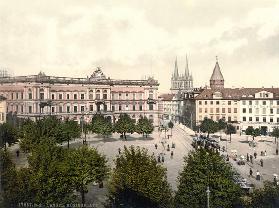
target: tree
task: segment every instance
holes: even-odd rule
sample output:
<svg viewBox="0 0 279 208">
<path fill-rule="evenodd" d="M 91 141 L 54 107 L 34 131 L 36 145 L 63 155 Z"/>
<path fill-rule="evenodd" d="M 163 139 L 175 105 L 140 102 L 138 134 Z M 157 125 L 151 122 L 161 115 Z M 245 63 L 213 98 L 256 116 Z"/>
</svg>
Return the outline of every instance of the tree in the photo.
<svg viewBox="0 0 279 208">
<path fill-rule="evenodd" d="M 252 126 L 249 126 L 245 131 L 246 135 L 251 135 L 253 139 L 253 141 L 255 137 L 260 136 L 260 132 L 261 133 L 259 128 L 254 129 Z"/>
<path fill-rule="evenodd" d="M 116 132 L 121 134 L 123 138 L 124 137 L 126 140 L 126 133 L 133 133 L 135 130 L 135 121 L 133 119 L 132 120 L 128 114 L 120 114 L 119 118 L 115 124 L 115 126 L 114 127 Z"/>
<path fill-rule="evenodd" d="M 219 119 L 218 124 L 218 130 L 222 130 L 226 129 L 227 125 L 227 124 L 224 119 Z"/>
<path fill-rule="evenodd" d="M 10 145 L 17 142 L 18 141 L 17 134 L 17 129 L 12 126 L 11 124 L 7 123 L 2 123 L 4 124 L 0 124 L 0 148 L 3 148 L 3 146 L 6 150 L 6 144 L 8 143 Z"/>
<path fill-rule="evenodd" d="M 173 122 L 171 120 L 168 124 L 168 128 L 172 129 L 171 130 L 171 136 L 172 134 L 172 130 L 174 126 Z"/>
<path fill-rule="evenodd" d="M 275 139 L 275 143 L 279 141 L 276 140 L 278 140 L 279 136 L 279 128 L 277 127 L 275 127 L 272 132 L 271 134 Z"/>
<path fill-rule="evenodd" d="M 210 190 L 210 207 L 232 207 L 239 202 L 239 198 L 241 195 L 241 190 L 240 186 L 234 183 L 233 178 L 234 173 L 230 165 L 226 163 L 220 155 L 212 150 L 202 148 L 195 151 L 190 152 L 184 159 L 185 164 L 183 170 L 179 175 L 178 180 L 179 182 L 178 189 L 175 196 L 175 207 L 191 207 L 193 208 L 206 207 L 206 192 L 208 186 Z"/>
<path fill-rule="evenodd" d="M 76 191 L 80 192 L 82 200 L 82 204 L 85 204 L 85 193 L 87 193 L 87 185 L 91 183 L 92 182 L 96 182 L 101 183 L 107 176 L 109 172 L 109 170 L 105 156 L 101 155 L 97 150 L 93 148 L 88 148 L 87 146 L 83 146 L 78 149 L 74 150 L 70 152 L 68 160 L 69 164 L 67 164 L 71 167 L 72 167 L 70 175 L 72 176 L 72 178 Z"/>
<path fill-rule="evenodd" d="M 136 126 L 136 130 L 138 134 L 143 134 L 144 137 L 144 133 L 147 139 L 148 134 L 151 134 L 153 132 L 154 128 L 153 124 L 152 123 L 147 117 L 143 117 L 141 116 L 138 121 L 138 122 Z"/>
<path fill-rule="evenodd" d="M 105 137 L 106 137 L 112 133 L 113 131 L 113 126 L 110 119 L 106 118 L 102 115 L 101 114 L 97 114 L 93 116 L 91 124 L 91 129 L 93 133 L 100 134 Z"/>
<path fill-rule="evenodd" d="M 274 185 L 272 182 L 268 181 L 264 181 L 264 187 L 259 189 L 255 189 L 252 194 L 250 194 L 241 198 L 242 204 L 244 207 L 251 208 L 257 207 L 258 208 L 274 207 L 278 207 L 279 190 L 279 186 L 278 185 Z"/>
<path fill-rule="evenodd" d="M 171 190 L 169 185 L 167 181 L 166 169 L 157 163 L 155 157 L 148 155 L 147 149 L 132 146 L 128 148 L 125 146 L 123 152 L 116 158 L 115 163 L 115 167 L 112 172 L 112 174 L 109 185 L 109 196 L 110 202 L 115 204 L 117 208 L 118 207 L 127 207 L 140 208 L 144 207 L 147 208 L 166 207 L 170 207 L 171 197 Z"/>
<path fill-rule="evenodd" d="M 62 141 L 67 141 L 67 146 L 69 150 L 69 144 L 70 140 L 74 139 L 75 138 L 79 138 L 81 135 L 81 129 L 79 125 L 76 121 L 67 119 L 64 123 L 62 123 L 60 131 L 63 133 L 62 136 Z"/>
<path fill-rule="evenodd" d="M 212 133 L 214 133 L 218 131 L 219 127 L 218 128 L 218 123 L 217 123 L 211 119 L 205 118 L 202 122 L 200 126 L 200 130 L 203 132 L 208 134 L 207 136 L 209 139 L 209 134 Z"/>
<path fill-rule="evenodd" d="M 67 158 L 68 158 L 69 151 L 61 147 L 57 146 L 55 141 L 48 138 L 44 138 L 38 146 L 34 149 L 32 149 L 32 154 L 28 158 L 29 168 L 31 172 L 30 177 L 28 180 L 33 191 L 33 200 L 30 202 L 36 203 L 40 203 L 44 205 L 55 204 L 55 203 L 64 204 L 70 203 L 75 201 L 75 197 L 73 193 L 75 189 L 74 182 L 72 175 L 70 174 L 73 167 L 69 166 Z"/>
<path fill-rule="evenodd" d="M 225 132 L 227 135 L 230 135 L 230 143 L 231 141 L 231 134 L 235 134 L 236 133 L 236 129 L 235 126 L 231 125 L 233 124 L 228 124 Z"/>
</svg>

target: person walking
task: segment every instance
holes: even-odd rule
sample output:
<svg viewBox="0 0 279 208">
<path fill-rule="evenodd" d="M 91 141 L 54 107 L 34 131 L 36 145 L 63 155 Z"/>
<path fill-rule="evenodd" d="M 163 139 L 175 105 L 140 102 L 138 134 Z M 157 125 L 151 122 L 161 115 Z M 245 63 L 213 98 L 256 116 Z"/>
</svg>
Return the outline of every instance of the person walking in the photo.
<svg viewBox="0 0 279 208">
<path fill-rule="evenodd" d="M 173 159 L 173 154 L 174 154 L 172 150 L 171 152 L 171 159 Z"/>
<path fill-rule="evenodd" d="M 246 159 L 248 163 L 249 161 L 249 154 L 247 152 L 247 158 Z"/>
<path fill-rule="evenodd" d="M 162 163 L 164 163 L 164 156 L 162 156 Z"/>
<path fill-rule="evenodd" d="M 18 149 L 16 152 L 16 156 L 19 157 L 19 153 L 20 153 Z"/>
<path fill-rule="evenodd" d="M 254 156 L 250 155 L 250 161 L 253 165 L 253 157 Z"/>
<path fill-rule="evenodd" d="M 257 155 L 256 151 L 255 153 L 254 151 L 254 157 L 256 160 Z"/>
<path fill-rule="evenodd" d="M 260 162 L 261 167 L 263 167 L 263 159 L 261 159 Z"/>
<path fill-rule="evenodd" d="M 156 150 L 158 146 L 156 142 L 155 147 Z"/>
<path fill-rule="evenodd" d="M 121 154 L 121 149 L 119 147 L 118 150 L 119 154 Z"/>
<path fill-rule="evenodd" d="M 250 167 L 249 176 L 250 177 L 252 177 L 253 173 L 252 169 Z"/>
<path fill-rule="evenodd" d="M 260 174 L 258 170 L 257 169 L 256 176 L 256 180 L 259 180 L 260 182 Z"/>
<path fill-rule="evenodd" d="M 161 163 L 161 159 L 159 154 L 157 158 L 158 163 Z"/>
</svg>

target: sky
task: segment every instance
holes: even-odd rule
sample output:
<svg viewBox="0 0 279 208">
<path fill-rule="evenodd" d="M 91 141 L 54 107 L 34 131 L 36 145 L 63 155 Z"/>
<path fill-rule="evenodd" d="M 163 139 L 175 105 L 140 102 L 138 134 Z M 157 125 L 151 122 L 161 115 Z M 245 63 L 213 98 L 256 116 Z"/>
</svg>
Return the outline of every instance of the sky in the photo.
<svg viewBox="0 0 279 208">
<path fill-rule="evenodd" d="M 225 80 L 225 87 L 279 87 L 279 0 L 144 0 L 34 0 L 0 0 L 0 69 L 8 69 L 14 75 L 23 75 L 38 74 L 41 70 L 48 75 L 59 76 L 82 77 L 90 76 L 99 65 L 107 77 L 114 79 L 140 79 L 146 76 L 154 76 L 160 83 L 159 92 L 168 92 L 175 59 L 177 57 L 179 70 L 182 74 L 185 68 L 185 58 L 187 53 L 189 64 L 189 68 L 193 75 L 195 87 L 207 86 L 218 55 L 219 64 Z"/>
</svg>

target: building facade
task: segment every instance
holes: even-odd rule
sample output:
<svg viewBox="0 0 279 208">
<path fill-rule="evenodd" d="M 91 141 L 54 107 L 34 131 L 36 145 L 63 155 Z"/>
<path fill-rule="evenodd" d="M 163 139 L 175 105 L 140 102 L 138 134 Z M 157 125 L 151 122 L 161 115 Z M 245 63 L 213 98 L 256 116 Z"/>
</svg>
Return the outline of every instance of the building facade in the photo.
<svg viewBox="0 0 279 208">
<path fill-rule="evenodd" d="M 204 120 L 204 118 L 209 118 L 215 121 L 222 119 L 235 125 L 238 131 L 243 132 L 250 126 L 260 129 L 263 135 L 269 132 L 272 132 L 273 128 L 279 126 L 279 88 L 224 88 L 224 80 L 217 60 L 210 81 L 210 88 L 204 90 L 195 98 L 196 104 L 196 114 L 197 124 Z"/>
<path fill-rule="evenodd" d="M 101 113 L 111 118 L 112 122 L 116 121 L 121 113 L 128 113 L 135 121 L 141 116 L 145 116 L 154 122 L 154 126 L 158 124 L 158 97 L 157 92 L 159 84 L 157 80 L 150 78 L 146 80 L 118 80 L 107 78 L 99 67 L 97 68 L 90 77 L 84 78 L 75 78 L 48 76 L 41 72 L 37 75 L 10 77 L 5 77 L 0 79 L 1 86 L 0 89 L 0 95 L 7 97 L 7 112 L 15 113 L 20 117 L 38 118 L 45 115 L 55 115 L 63 119 L 68 118 L 79 121 L 82 118 L 89 123 L 94 114 Z"/>
<path fill-rule="evenodd" d="M 189 71 L 187 55 L 186 58 L 186 64 L 184 73 L 180 74 L 179 73 L 177 61 L 177 57 L 175 61 L 174 71 L 171 78 L 171 89 L 170 89 L 172 94 L 177 94 L 179 91 L 184 92 L 191 91 L 193 88 L 193 78 Z"/>
<path fill-rule="evenodd" d="M 0 96 L 0 123 L 5 123 L 6 121 L 6 113 L 7 115 L 6 109 L 7 111 L 6 102 L 6 98 L 2 96 Z"/>
</svg>

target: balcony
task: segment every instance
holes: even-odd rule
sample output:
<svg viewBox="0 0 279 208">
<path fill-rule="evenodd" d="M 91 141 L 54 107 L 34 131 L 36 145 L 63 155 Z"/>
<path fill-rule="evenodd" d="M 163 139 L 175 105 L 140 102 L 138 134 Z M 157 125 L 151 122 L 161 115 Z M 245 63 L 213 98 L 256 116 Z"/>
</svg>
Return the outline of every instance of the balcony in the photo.
<svg viewBox="0 0 279 208">
<path fill-rule="evenodd" d="M 148 98 L 147 100 L 147 104 L 156 104 L 156 100 L 152 99 L 153 98 Z"/>
</svg>

